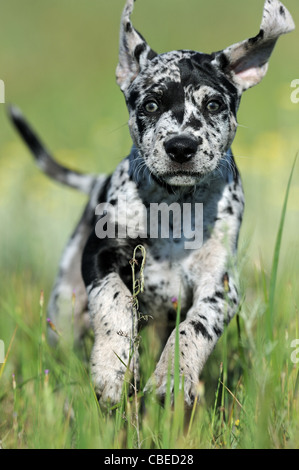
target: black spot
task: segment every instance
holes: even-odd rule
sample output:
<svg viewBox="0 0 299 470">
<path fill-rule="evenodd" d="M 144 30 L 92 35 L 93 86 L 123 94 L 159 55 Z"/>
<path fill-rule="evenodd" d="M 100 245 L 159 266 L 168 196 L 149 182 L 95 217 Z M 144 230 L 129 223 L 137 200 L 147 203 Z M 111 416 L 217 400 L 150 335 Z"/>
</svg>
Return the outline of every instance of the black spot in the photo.
<svg viewBox="0 0 299 470">
<path fill-rule="evenodd" d="M 216 291 L 215 294 L 215 296 L 221 299 L 225 298 L 224 297 L 224 296 L 223 292 L 219 291 Z"/>
<path fill-rule="evenodd" d="M 207 303 L 213 303 L 213 304 L 217 303 L 217 300 L 213 297 L 209 296 L 211 297 L 207 297 L 201 300 L 204 302 Z"/>
<path fill-rule="evenodd" d="M 279 11 L 281 15 L 285 18 L 286 16 L 285 10 L 283 6 L 281 6 Z"/>
<path fill-rule="evenodd" d="M 251 45 L 255 44 L 258 41 L 263 39 L 264 35 L 264 31 L 262 28 L 257 35 L 255 37 L 248 39 L 248 43 Z"/>
<path fill-rule="evenodd" d="M 138 98 L 139 94 L 137 91 L 132 90 L 127 101 L 128 106 L 133 109 L 134 108 L 136 107 L 136 102 Z"/>
<path fill-rule="evenodd" d="M 218 61 L 219 65 L 222 70 L 226 70 L 227 66 L 229 65 L 229 61 L 226 55 L 222 52 L 222 53 L 218 55 Z"/>
<path fill-rule="evenodd" d="M 210 334 L 208 332 L 206 328 L 201 322 L 197 321 L 192 321 L 191 324 L 194 328 L 195 332 L 198 336 L 199 332 L 205 339 L 212 340 L 212 338 Z"/>
<path fill-rule="evenodd" d="M 155 291 L 156 293 L 156 286 L 152 285 L 151 285 L 147 287 L 149 288 L 148 289 L 149 291 L 154 293 Z"/>
<path fill-rule="evenodd" d="M 114 300 L 117 298 L 120 293 L 119 291 L 115 293 L 113 297 L 113 301 Z"/>
<path fill-rule="evenodd" d="M 186 125 L 187 126 L 191 127 L 196 130 L 201 128 L 203 124 L 202 123 L 202 122 L 193 115 L 187 120 Z"/>
<path fill-rule="evenodd" d="M 139 63 L 140 55 L 144 52 L 146 48 L 146 44 L 144 43 L 140 43 L 142 44 L 137 45 L 134 52 L 134 56 L 137 62 Z"/>
<path fill-rule="evenodd" d="M 226 207 L 225 212 L 226 212 L 231 215 L 233 215 L 233 213 L 234 213 L 231 205 L 230 205 Z"/>
<path fill-rule="evenodd" d="M 171 110 L 173 116 L 177 121 L 180 125 L 183 122 L 185 109 L 185 95 L 184 90 L 181 84 L 173 81 L 168 81 L 166 84 L 166 88 L 162 98 L 162 111 L 167 112 L 165 111 Z"/>
<path fill-rule="evenodd" d="M 148 60 L 152 60 L 154 58 L 158 55 L 156 52 L 151 49 L 150 50 L 148 53 L 147 58 Z"/>
<path fill-rule="evenodd" d="M 124 375 L 124 371 L 120 369 L 120 370 L 117 371 L 116 374 L 119 379 L 122 379 Z M 111 388 L 113 388 L 112 386 Z"/>
<path fill-rule="evenodd" d="M 222 335 L 222 330 L 216 326 L 213 326 L 213 330 L 218 338 L 219 336 L 220 338 L 221 333 Z"/>
</svg>

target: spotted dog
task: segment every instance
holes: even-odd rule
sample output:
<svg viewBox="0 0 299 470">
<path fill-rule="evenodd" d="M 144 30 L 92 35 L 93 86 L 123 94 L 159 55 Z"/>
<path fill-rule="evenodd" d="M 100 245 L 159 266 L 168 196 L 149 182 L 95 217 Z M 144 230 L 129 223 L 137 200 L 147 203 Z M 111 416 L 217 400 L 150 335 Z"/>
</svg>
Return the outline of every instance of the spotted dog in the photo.
<svg viewBox="0 0 299 470">
<path fill-rule="evenodd" d="M 84 175 L 64 168 L 54 160 L 16 108 L 11 109 L 12 120 L 35 156 L 41 169 L 56 180 L 88 193 L 91 198 L 64 252 L 49 306 L 49 317 L 65 336 L 69 328 L 71 311 L 70 300 L 73 290 L 76 294 L 75 317 L 78 339 L 90 323 L 94 333 L 94 344 L 91 357 L 91 371 L 96 391 L 102 402 L 116 403 L 120 398 L 126 369 L 138 368 L 138 351 L 132 359 L 132 346 L 136 332 L 132 302 L 132 274 L 130 262 L 135 247 L 141 243 L 147 252 L 144 273 L 144 290 L 139 296 L 139 310 L 161 325 L 175 315 L 174 299 L 180 298 L 181 321 L 179 328 L 180 371 L 186 404 L 191 405 L 198 393 L 199 376 L 218 339 L 238 308 L 238 282 L 235 268 L 238 237 L 244 206 L 244 200 L 241 180 L 230 148 L 238 126 L 236 117 L 242 93 L 260 82 L 268 69 L 268 60 L 279 36 L 294 30 L 292 16 L 278 0 L 266 0 L 260 30 L 256 36 L 209 55 L 187 49 L 159 54 L 153 51 L 132 25 L 131 18 L 134 0 L 127 0 L 121 19 L 119 62 L 116 73 L 118 84 L 124 95 L 129 113 L 129 127 L 133 142 L 132 150 L 110 176 Z M 182 207 L 187 204 L 193 209 L 197 203 L 203 206 L 202 244 L 195 249 L 185 248 L 189 236 L 182 230 L 174 236 L 174 217 L 168 219 L 169 237 L 151 237 L 149 212 L 152 204 Z M 154 386 L 159 397 L 163 397 L 166 392 L 169 367 L 172 375 L 176 331 L 171 330 L 153 375 L 149 378 L 145 390 Z M 99 237 L 96 227 L 107 225 L 110 220 L 102 204 L 114 209 L 113 236 Z M 191 209 L 190 224 L 195 227 L 195 212 Z M 158 219 L 157 228 L 163 223 Z"/>
</svg>

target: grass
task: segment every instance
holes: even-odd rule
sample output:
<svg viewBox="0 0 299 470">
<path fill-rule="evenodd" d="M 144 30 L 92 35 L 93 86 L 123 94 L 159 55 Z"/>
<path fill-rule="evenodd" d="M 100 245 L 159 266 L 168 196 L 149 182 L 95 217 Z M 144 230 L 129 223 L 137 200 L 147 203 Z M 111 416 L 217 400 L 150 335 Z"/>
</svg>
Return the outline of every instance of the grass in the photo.
<svg viewBox="0 0 299 470">
<path fill-rule="evenodd" d="M 169 394 L 163 407 L 152 394 L 144 396 L 140 392 L 127 399 L 126 389 L 119 407 L 113 410 L 104 410 L 98 405 L 90 379 L 86 360 L 91 344 L 87 342 L 86 353 L 78 355 L 70 345 L 64 344 L 57 350 L 49 349 L 46 340 L 46 306 L 61 250 L 85 202 L 82 196 L 48 181 L 36 170 L 23 146 L 9 125 L 4 108 L 0 106 L 0 280 L 0 337 L 5 343 L 6 363 L 0 366 L 0 443 L 3 448 L 83 448 L 127 449 L 137 448 L 166 449 L 299 448 L 299 366 L 291 360 L 296 352 L 293 341 L 299 338 L 298 247 L 298 163 L 289 179 L 293 156 L 298 150 L 298 107 L 290 102 L 290 82 L 297 77 L 298 30 L 279 40 L 271 59 L 268 75 L 260 85 L 244 94 L 238 118 L 240 125 L 233 148 L 242 175 L 246 198 L 246 211 L 240 238 L 241 308 L 223 335 L 207 363 L 200 380 L 200 400 L 192 410 L 185 412 L 177 374 L 175 381 L 176 398 L 172 407 Z M 117 57 L 119 18 L 124 1 L 103 2 L 95 0 L 73 2 L 71 11 L 67 2 L 56 0 L 39 5 L 33 0 L 12 0 L 1 5 L 1 78 L 5 83 L 6 101 L 20 106 L 60 161 L 84 171 L 111 172 L 132 144 L 126 126 L 127 114 L 122 97 L 114 82 L 114 73 Z M 236 0 L 229 0 L 231 8 L 216 0 L 209 2 L 189 1 L 189 8 L 178 0 L 138 0 L 134 14 L 135 24 L 157 52 L 182 47 L 211 52 L 256 33 L 260 22 L 261 2 L 257 0 L 242 5 Z M 159 345 L 151 329 L 146 327 L 140 334 L 141 366 L 141 390 L 153 372 L 158 355 Z M 296 22 L 299 12 L 297 0 L 287 0 Z M 243 13 L 244 20 L 232 23 L 231 11 Z"/>
<path fill-rule="evenodd" d="M 226 330 L 206 368 L 213 362 L 218 371 L 218 377 L 213 377 L 207 394 L 205 373 L 201 379 L 200 399 L 188 413 L 184 408 L 183 393 L 179 385 L 179 343 L 177 334 L 175 352 L 174 403 L 167 392 L 164 406 L 157 402 L 153 393 L 145 394 L 135 391 L 134 397 L 128 397 L 128 387 L 124 387 L 123 397 L 119 405 L 110 410 L 101 408 L 96 398 L 84 357 L 79 358 L 72 345 L 62 343 L 58 350 L 50 349 L 45 338 L 47 325 L 43 292 L 30 297 L 31 303 L 26 303 L 26 292 L 36 290 L 30 278 L 18 298 L 13 297 L 2 304 L 2 312 L 7 315 L 10 333 L 5 361 L 0 370 L 0 425 L 1 445 L 5 448 L 60 448 L 149 449 L 247 448 L 297 448 L 299 441 L 299 367 L 290 360 L 292 351 L 282 328 L 279 295 L 286 286 L 282 285 L 279 290 L 277 276 L 282 236 L 294 163 L 285 196 L 273 257 L 272 270 L 268 279 L 261 270 L 256 279 L 256 288 L 262 295 L 264 301 L 257 307 L 253 322 L 249 325 L 244 302 L 237 318 Z M 149 329 L 144 329 L 139 339 L 141 350 L 141 390 L 153 370 L 155 361 L 152 345 L 156 341 Z M 138 294 L 143 287 L 142 277 L 136 280 L 133 257 L 132 268 L 136 306 L 138 308 Z M 298 334 L 298 310 L 284 319 Z M 15 305 L 16 301 L 30 308 L 30 319 Z M 176 327 L 179 323 L 179 301 Z"/>
</svg>

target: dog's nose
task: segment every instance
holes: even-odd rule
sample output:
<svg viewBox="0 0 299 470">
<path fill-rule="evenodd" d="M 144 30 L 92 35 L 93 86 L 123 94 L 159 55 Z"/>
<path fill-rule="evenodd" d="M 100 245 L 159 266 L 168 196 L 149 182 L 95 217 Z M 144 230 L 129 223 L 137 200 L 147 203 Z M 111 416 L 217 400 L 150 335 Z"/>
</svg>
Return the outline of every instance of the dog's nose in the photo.
<svg viewBox="0 0 299 470">
<path fill-rule="evenodd" d="M 196 139 L 191 136 L 176 136 L 171 138 L 164 143 L 164 147 L 169 157 L 174 161 L 182 164 L 188 161 L 193 158 L 197 150 L 199 143 L 198 139 Z"/>
</svg>

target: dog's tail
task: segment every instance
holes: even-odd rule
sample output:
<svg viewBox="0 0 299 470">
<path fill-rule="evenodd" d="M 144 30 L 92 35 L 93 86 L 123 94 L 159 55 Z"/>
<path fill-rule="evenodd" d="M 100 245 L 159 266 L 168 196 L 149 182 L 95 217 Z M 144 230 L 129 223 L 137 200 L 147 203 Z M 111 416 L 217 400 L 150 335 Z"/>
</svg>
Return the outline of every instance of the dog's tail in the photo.
<svg viewBox="0 0 299 470">
<path fill-rule="evenodd" d="M 14 106 L 8 106 L 8 113 L 11 120 L 25 142 L 28 146 L 35 158 L 37 165 L 45 174 L 61 183 L 89 194 L 96 180 L 96 176 L 91 174 L 84 174 L 67 168 L 55 161 L 49 152 L 42 143 L 24 117 L 20 110 Z"/>
</svg>

